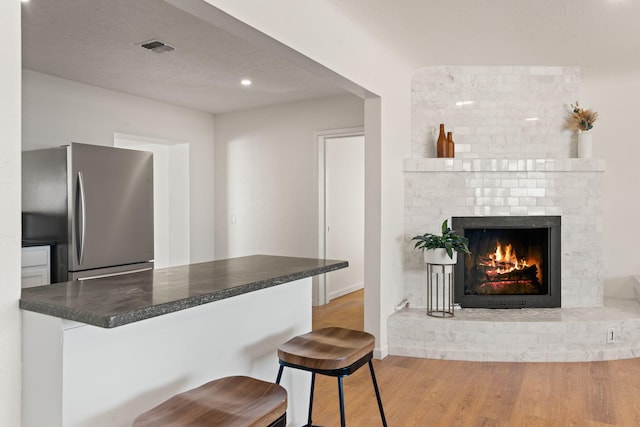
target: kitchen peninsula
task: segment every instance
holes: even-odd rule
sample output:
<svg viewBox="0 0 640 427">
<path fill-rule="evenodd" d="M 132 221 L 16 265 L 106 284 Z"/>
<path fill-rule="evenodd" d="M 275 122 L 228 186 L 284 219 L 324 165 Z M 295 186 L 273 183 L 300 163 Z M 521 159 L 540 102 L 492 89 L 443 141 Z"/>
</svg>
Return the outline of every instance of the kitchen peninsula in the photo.
<svg viewBox="0 0 640 427">
<path fill-rule="evenodd" d="M 274 381 L 278 366 L 276 350 L 281 343 L 311 329 L 311 277 L 349 266 L 344 261 L 257 255 L 109 277 L 24 289 L 19 305 L 23 310 L 23 425 L 62 427 L 128 426 L 136 416 L 173 395 L 219 377 L 230 375 L 249 375 L 263 380 Z M 288 419 L 297 424 L 304 423 L 309 379 L 302 371 L 284 377 L 283 384 L 289 392 Z"/>
</svg>

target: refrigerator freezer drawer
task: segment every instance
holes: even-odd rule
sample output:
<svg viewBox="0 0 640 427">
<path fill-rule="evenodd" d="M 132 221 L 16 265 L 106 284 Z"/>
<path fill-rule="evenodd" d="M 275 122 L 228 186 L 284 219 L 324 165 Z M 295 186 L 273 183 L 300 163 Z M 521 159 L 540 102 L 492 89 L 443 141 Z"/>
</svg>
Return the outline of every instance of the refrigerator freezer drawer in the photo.
<svg viewBox="0 0 640 427">
<path fill-rule="evenodd" d="M 75 272 L 69 272 L 69 281 L 76 280 L 87 280 L 104 277 L 108 277 L 128 274 L 142 271 L 153 270 L 153 262 L 142 263 L 120 266 Z"/>
</svg>

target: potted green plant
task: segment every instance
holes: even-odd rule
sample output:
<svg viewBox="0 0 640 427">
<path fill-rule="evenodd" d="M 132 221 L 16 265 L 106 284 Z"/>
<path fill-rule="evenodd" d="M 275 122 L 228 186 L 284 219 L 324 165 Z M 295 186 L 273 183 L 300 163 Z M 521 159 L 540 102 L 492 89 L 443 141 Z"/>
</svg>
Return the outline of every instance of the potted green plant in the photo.
<svg viewBox="0 0 640 427">
<path fill-rule="evenodd" d="M 455 264 L 457 261 L 457 252 L 470 253 L 468 246 L 468 239 L 463 236 L 458 235 L 448 227 L 448 218 L 442 224 L 442 234 L 440 235 L 429 233 L 415 236 L 411 239 L 416 241 L 414 248 L 424 250 L 425 263 L 436 264 Z"/>
</svg>

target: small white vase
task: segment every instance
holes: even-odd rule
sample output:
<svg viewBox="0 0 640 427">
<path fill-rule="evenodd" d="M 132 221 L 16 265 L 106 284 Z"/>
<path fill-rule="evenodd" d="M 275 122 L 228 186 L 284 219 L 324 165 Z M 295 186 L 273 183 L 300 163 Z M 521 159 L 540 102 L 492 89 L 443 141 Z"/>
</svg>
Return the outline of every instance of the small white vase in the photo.
<svg viewBox="0 0 640 427">
<path fill-rule="evenodd" d="M 430 249 L 424 251 L 424 259 L 425 263 L 432 264 L 452 265 L 457 263 L 457 252 L 455 251 L 453 252 L 453 256 L 451 259 L 448 254 L 444 248 L 439 248 L 437 249 Z"/>
<path fill-rule="evenodd" d="M 578 138 L 577 154 L 578 158 L 592 158 L 592 137 L 591 132 L 587 131 L 579 131 Z"/>
</svg>

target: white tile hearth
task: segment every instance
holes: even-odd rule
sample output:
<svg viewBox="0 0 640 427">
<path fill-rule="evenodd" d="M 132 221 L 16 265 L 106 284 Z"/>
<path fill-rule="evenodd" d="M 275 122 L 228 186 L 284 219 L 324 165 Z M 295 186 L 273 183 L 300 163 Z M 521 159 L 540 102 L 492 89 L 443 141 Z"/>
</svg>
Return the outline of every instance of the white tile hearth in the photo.
<svg viewBox="0 0 640 427">
<path fill-rule="evenodd" d="M 640 303 L 636 300 L 606 299 L 603 307 L 595 308 L 526 309 L 461 309 L 455 311 L 455 317 L 446 319 L 435 319 L 427 316 L 425 309 L 407 308 L 393 314 L 388 320 L 389 354 L 394 355 L 439 359 L 476 361 L 567 362 L 612 360 L 640 357 Z M 611 332 L 613 330 L 613 342 L 607 342 Z"/>
</svg>

